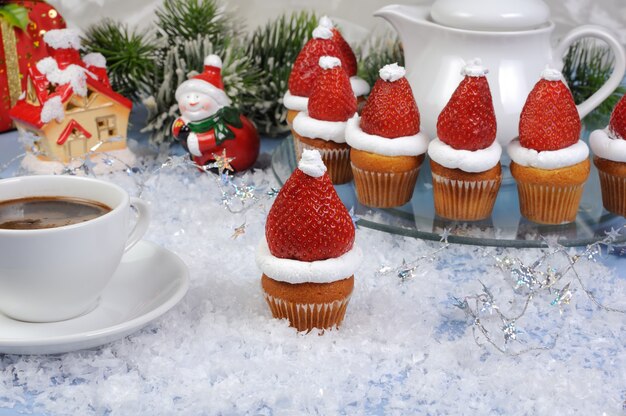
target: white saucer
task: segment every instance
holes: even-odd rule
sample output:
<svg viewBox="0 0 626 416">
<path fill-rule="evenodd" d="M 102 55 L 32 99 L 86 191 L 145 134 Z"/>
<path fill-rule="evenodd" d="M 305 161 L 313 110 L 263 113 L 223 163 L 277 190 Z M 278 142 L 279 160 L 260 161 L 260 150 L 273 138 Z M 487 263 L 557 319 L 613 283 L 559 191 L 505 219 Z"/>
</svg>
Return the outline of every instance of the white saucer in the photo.
<svg viewBox="0 0 626 416">
<path fill-rule="evenodd" d="M 179 257 L 170 251 L 150 242 L 141 241 L 126 254 L 102 296 L 99 305 L 89 313 L 66 321 L 50 323 L 28 323 L 14 320 L 0 313 L 0 353 L 21 354 L 55 354 L 99 346 L 123 337 L 141 328 L 167 311 L 179 302 L 186 293 L 189 285 L 188 268 Z"/>
</svg>

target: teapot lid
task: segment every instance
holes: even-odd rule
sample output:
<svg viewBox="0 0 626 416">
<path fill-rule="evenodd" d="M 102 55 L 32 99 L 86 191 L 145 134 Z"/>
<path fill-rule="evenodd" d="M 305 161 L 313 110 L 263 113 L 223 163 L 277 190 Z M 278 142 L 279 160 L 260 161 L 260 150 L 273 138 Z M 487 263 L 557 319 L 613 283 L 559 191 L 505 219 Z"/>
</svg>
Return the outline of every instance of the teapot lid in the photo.
<svg viewBox="0 0 626 416">
<path fill-rule="evenodd" d="M 516 31 L 536 28 L 548 22 L 550 18 L 550 10 L 546 3 L 542 0 L 435 0 L 431 10 L 431 18 L 437 23 L 445 26 L 469 30 L 494 31 Z"/>
</svg>

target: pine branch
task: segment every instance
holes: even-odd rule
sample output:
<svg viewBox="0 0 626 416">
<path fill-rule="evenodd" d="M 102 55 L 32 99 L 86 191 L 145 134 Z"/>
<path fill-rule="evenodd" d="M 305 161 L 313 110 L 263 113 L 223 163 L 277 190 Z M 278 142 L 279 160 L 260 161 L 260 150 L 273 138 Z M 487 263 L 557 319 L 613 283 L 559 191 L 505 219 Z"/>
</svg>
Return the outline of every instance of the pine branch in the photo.
<svg viewBox="0 0 626 416">
<path fill-rule="evenodd" d="M 571 90 L 574 100 L 578 104 L 587 99 L 601 87 L 611 75 L 614 65 L 614 57 L 606 46 L 598 44 L 591 40 L 583 40 L 575 43 L 570 47 L 564 59 L 563 74 Z M 625 86 L 621 86 L 610 95 L 597 109 L 584 118 L 584 122 L 592 126 L 605 124 L 612 110 L 626 90 Z"/>
<path fill-rule="evenodd" d="M 134 30 L 130 30 L 128 26 L 111 20 L 107 19 L 91 27 L 82 40 L 82 48 L 89 52 L 99 52 L 107 59 L 107 71 L 113 88 L 121 94 L 134 99 L 138 99 L 142 92 L 145 92 L 149 74 L 153 73 L 155 69 L 154 57 L 157 50 L 154 40 L 150 35 L 139 33 Z"/>
<path fill-rule="evenodd" d="M 244 101 L 244 113 L 248 114 L 255 122 L 260 132 L 267 135 L 274 136 L 286 133 L 289 129 L 286 123 L 286 110 L 282 103 L 282 98 L 288 88 L 288 80 L 295 59 L 317 25 L 317 18 L 313 12 L 300 12 L 281 16 L 256 30 L 248 40 L 247 55 L 252 57 L 252 62 L 262 75 L 262 79 L 256 101 Z"/>
<path fill-rule="evenodd" d="M 381 36 L 368 40 L 357 52 L 360 58 L 359 61 L 358 75 L 366 81 L 372 87 L 379 77 L 379 70 L 384 66 L 388 64 L 397 63 L 401 66 L 404 66 L 404 56 L 402 46 L 396 35 L 389 32 Z M 362 54 L 366 57 L 361 58 Z"/>
</svg>

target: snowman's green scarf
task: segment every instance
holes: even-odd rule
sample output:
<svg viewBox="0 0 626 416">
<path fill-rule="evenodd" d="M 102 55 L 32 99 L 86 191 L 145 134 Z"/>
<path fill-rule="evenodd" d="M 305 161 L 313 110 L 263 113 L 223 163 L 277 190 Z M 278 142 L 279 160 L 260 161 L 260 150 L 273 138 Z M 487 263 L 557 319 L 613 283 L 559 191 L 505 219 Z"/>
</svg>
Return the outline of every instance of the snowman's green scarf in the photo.
<svg viewBox="0 0 626 416">
<path fill-rule="evenodd" d="M 240 118 L 240 111 L 233 107 L 226 106 L 219 109 L 216 113 L 209 117 L 199 121 L 187 123 L 191 132 L 198 134 L 207 132 L 214 128 L 215 134 L 216 144 L 219 145 L 226 140 L 235 138 L 235 134 L 230 127 L 241 128 L 243 124 Z"/>
</svg>

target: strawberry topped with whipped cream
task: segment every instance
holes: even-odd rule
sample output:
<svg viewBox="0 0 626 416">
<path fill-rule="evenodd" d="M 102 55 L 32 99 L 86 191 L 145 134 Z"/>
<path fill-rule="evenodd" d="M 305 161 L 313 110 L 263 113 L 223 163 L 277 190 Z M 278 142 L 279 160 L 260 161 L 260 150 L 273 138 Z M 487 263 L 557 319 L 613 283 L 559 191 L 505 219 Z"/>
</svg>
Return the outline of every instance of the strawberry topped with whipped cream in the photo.
<svg viewBox="0 0 626 416">
<path fill-rule="evenodd" d="M 429 144 L 428 153 L 431 159 L 435 211 L 438 216 L 453 220 L 475 221 L 488 218 L 491 214 L 501 181 L 501 170 L 500 159 L 502 150 L 496 139 L 497 123 L 487 76 L 488 71 L 477 58 L 467 64 L 462 70 L 463 79 L 438 117 L 437 126 L 437 137 Z"/>
<path fill-rule="evenodd" d="M 579 139 L 581 128 L 581 122 L 571 93 L 563 81 L 562 73 L 554 69 L 546 67 L 539 80 L 530 93 L 520 115 L 519 132 L 519 140 L 513 140 L 508 147 L 508 153 L 512 160 L 519 165 L 545 169 L 558 169 L 577 164 L 587 159 L 589 154 L 589 150 L 586 144 Z"/>
<path fill-rule="evenodd" d="M 496 139 L 497 124 L 490 89 L 486 76 L 488 72 L 479 59 L 475 59 L 462 69 L 463 79 L 438 117 L 437 126 L 438 137 L 430 143 L 428 153 L 432 160 L 450 169 L 460 169 L 467 172 L 484 172 L 494 167 L 499 163 L 502 150 Z"/>
<path fill-rule="evenodd" d="M 322 154 L 322 158 L 327 166 L 331 179 L 335 184 L 348 182 L 351 178 L 351 173 L 349 165 L 349 147 L 346 143 L 345 135 L 346 121 L 356 113 L 357 101 L 351 89 L 350 82 L 339 58 L 328 56 L 322 56 L 318 63 L 320 70 L 308 102 L 308 112 L 300 112 L 293 121 L 292 126 L 296 156 L 300 157 L 303 149 L 316 149 Z"/>
<path fill-rule="evenodd" d="M 354 273 L 360 264 L 362 257 L 361 250 L 354 245 L 355 227 L 349 213 L 339 198 L 327 173 L 319 152 L 305 149 L 297 168 L 280 191 L 268 215 L 265 236 L 257 251 L 256 260 L 258 267 L 263 271 L 262 284 L 266 299 L 274 316 L 278 318 L 288 318 L 291 324 L 300 330 L 310 330 L 314 327 L 329 328 L 341 323 L 354 283 Z"/>
<path fill-rule="evenodd" d="M 303 47 L 296 59 L 289 78 L 288 89 L 283 98 L 283 103 L 290 112 L 287 119 L 290 123 L 299 111 L 307 111 L 308 99 L 312 91 L 315 80 L 319 72 L 319 58 L 323 56 L 333 56 L 339 58 L 345 71 L 348 75 L 353 93 L 356 97 L 363 97 L 369 93 L 369 85 L 362 79 L 356 76 L 356 58 L 353 51 L 329 18 L 325 16 L 320 19 L 319 26 L 312 32 L 312 37 Z"/>
<path fill-rule="evenodd" d="M 409 83 L 405 76 L 405 69 L 395 63 L 380 68 L 379 76 L 365 105 L 360 116 L 356 115 L 348 121 L 346 132 L 346 141 L 352 148 L 350 156 L 358 200 L 365 205 L 376 207 L 389 207 L 402 205 L 410 200 L 428 144 L 428 139 L 420 130 L 420 114 Z"/>
<path fill-rule="evenodd" d="M 545 224 L 560 224 L 575 221 L 583 190 L 583 186 L 589 174 L 590 164 L 588 157 L 589 150 L 586 144 L 579 139 L 581 124 L 577 109 L 570 91 L 563 81 L 562 75 L 559 71 L 546 67 L 539 80 L 529 94 L 520 116 L 519 139 L 513 140 L 508 147 L 508 153 L 511 158 L 511 172 L 517 183 L 521 212 L 523 216 L 532 221 Z"/>
<path fill-rule="evenodd" d="M 626 216 L 626 96 L 623 96 L 613 110 L 608 127 L 601 130 L 596 130 L 591 133 L 589 143 L 594 156 L 593 160 L 599 172 L 604 207 L 609 211 L 619 215 Z"/>
</svg>

